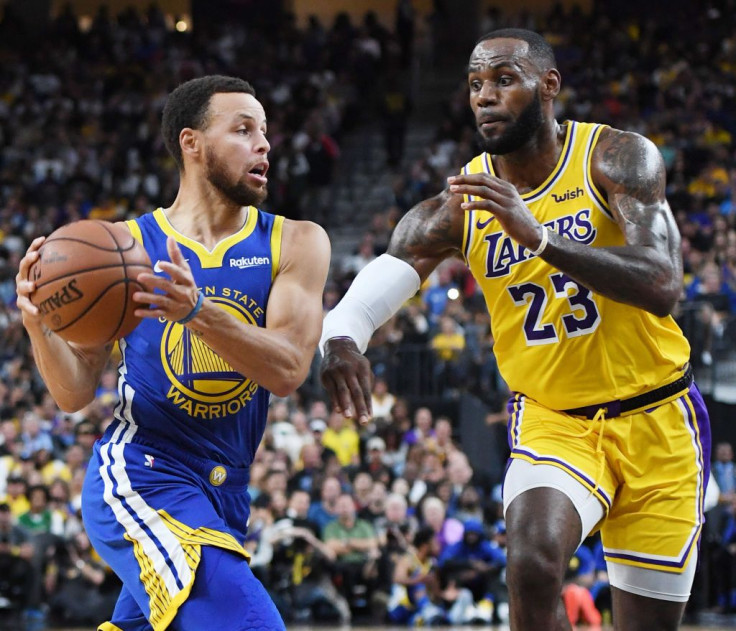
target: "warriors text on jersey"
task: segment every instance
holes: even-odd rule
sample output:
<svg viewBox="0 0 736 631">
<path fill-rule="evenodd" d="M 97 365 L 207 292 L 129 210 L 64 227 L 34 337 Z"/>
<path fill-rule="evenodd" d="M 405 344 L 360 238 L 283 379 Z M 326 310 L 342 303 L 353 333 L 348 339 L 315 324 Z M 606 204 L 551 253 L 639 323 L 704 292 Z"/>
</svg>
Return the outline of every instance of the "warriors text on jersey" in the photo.
<svg viewBox="0 0 736 631">
<path fill-rule="evenodd" d="M 513 241 L 489 212 L 478 210 L 465 213 L 464 253 L 467 262 L 484 295 L 491 318 L 495 352 L 501 373 L 511 390 L 523 393 L 550 408 L 561 410 L 631 397 L 678 378 L 689 357 L 689 344 L 671 316 L 660 318 L 639 308 L 620 303 L 592 292 Z M 591 157 L 603 125 L 567 121 L 564 145 L 557 165 L 543 184 L 521 197 L 535 217 L 549 229 L 569 239 L 594 247 L 625 246 L 624 235 L 613 218 L 605 197 L 591 179 Z M 464 166 L 463 174 L 486 172 L 495 176 L 490 155 L 483 153 Z"/>
<path fill-rule="evenodd" d="M 237 372 L 188 329 L 179 324 L 160 319 L 146 319 L 120 343 L 122 354 L 119 382 L 120 402 L 115 415 L 121 420 L 132 421 L 141 435 L 165 444 L 233 466 L 248 466 L 262 437 L 270 393 L 247 377 Z M 161 209 L 127 223 L 133 235 L 140 240 L 154 263 L 154 272 L 159 272 L 157 261 L 169 259 L 166 248 L 167 236 L 174 236 L 190 266 L 195 280 L 205 297 L 243 323 L 255 326 L 265 326 L 265 312 L 272 281 L 278 268 L 283 218 L 268 214 L 251 207 L 241 230 L 220 242 L 210 251 L 200 244 L 178 233 L 171 225 Z"/>
</svg>

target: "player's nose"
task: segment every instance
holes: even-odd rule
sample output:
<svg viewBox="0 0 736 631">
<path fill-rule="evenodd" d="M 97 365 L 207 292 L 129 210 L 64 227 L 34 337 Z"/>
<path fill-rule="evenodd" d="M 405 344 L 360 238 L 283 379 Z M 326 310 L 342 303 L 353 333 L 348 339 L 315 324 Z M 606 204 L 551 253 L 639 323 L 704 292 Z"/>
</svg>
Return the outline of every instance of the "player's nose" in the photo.
<svg viewBox="0 0 736 631">
<path fill-rule="evenodd" d="M 491 81 L 484 81 L 478 94 L 478 105 L 486 105 L 498 103 L 500 93 L 497 85 Z"/>
<path fill-rule="evenodd" d="M 255 150 L 259 153 L 268 153 L 270 150 L 270 145 L 264 133 L 260 133 L 258 139 L 256 143 Z"/>
</svg>

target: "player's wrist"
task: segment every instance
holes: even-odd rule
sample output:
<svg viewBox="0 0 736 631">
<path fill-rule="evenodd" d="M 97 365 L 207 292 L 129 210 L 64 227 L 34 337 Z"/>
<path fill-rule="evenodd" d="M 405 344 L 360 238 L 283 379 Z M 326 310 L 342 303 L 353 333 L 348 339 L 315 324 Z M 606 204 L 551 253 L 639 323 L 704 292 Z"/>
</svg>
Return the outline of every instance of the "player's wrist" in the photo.
<svg viewBox="0 0 736 631">
<path fill-rule="evenodd" d="M 541 227 L 541 231 L 540 242 L 536 249 L 530 251 L 531 256 L 540 256 L 545 250 L 548 244 L 549 240 L 549 233 L 548 229 L 546 225 L 542 224 Z"/>
<path fill-rule="evenodd" d="M 356 352 L 360 353 L 356 342 L 352 337 L 345 335 L 337 335 L 326 340 L 324 344 L 325 352 L 338 348 L 347 348 Z"/>
<path fill-rule="evenodd" d="M 183 325 L 191 321 L 198 315 L 201 310 L 204 303 L 204 296 L 203 292 L 199 289 L 197 297 L 197 301 L 189 313 L 183 318 L 175 322 Z"/>
</svg>

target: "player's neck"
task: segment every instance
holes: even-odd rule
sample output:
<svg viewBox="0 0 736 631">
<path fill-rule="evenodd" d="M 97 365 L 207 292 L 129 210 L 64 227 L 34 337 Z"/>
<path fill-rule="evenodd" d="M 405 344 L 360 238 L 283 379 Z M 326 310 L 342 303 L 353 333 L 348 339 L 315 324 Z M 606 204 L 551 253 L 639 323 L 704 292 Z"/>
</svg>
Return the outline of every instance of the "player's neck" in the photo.
<svg viewBox="0 0 736 631">
<path fill-rule="evenodd" d="M 521 194 L 535 189 L 543 183 L 556 167 L 560 157 L 566 134 L 566 126 L 561 126 L 553 118 L 523 147 L 513 152 L 493 157 L 493 164 L 496 175 L 502 179 L 511 182 Z"/>
<path fill-rule="evenodd" d="M 238 206 L 217 193 L 210 187 L 204 188 L 188 182 L 186 177 L 182 177 L 182 181 L 176 198 L 173 204 L 164 211 L 169 221 L 177 231 L 211 249 L 223 239 L 239 231 L 243 226 L 248 214 L 248 207 Z"/>
</svg>

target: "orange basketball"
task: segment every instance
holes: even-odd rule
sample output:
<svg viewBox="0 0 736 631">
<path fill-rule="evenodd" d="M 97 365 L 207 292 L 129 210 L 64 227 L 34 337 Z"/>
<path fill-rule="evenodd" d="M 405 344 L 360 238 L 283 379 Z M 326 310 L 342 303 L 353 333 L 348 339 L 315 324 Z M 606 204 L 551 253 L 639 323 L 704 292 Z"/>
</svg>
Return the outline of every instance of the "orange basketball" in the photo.
<svg viewBox="0 0 736 631">
<path fill-rule="evenodd" d="M 97 220 L 82 220 L 64 226 L 50 234 L 39 251 L 40 257 L 29 271 L 29 278 L 37 284 L 29 299 L 39 308 L 44 325 L 67 341 L 88 345 L 102 345 L 127 335 L 140 323 L 133 311 L 141 305 L 132 300 L 133 293 L 144 288 L 136 280 L 139 274 L 151 270 L 151 262 L 145 250 L 134 238 L 125 226 Z"/>
</svg>

